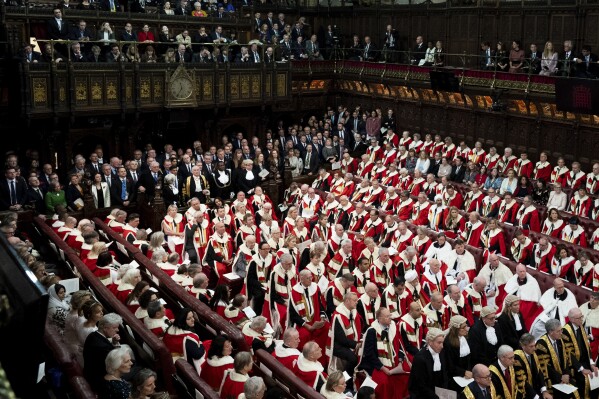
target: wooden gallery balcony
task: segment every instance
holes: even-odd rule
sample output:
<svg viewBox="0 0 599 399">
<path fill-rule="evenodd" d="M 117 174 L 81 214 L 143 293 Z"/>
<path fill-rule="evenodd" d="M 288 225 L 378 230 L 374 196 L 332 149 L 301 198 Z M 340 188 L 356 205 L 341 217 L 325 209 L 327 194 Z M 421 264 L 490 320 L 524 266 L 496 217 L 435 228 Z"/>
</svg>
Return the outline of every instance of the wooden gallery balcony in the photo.
<svg viewBox="0 0 599 399">
<path fill-rule="evenodd" d="M 56 64 L 21 64 L 21 114 L 33 118 L 42 118 L 52 116 L 77 116 L 101 113 L 106 114 L 143 112 L 153 112 L 166 108 L 215 108 L 249 106 L 264 106 L 289 99 L 291 91 L 290 63 L 256 64 L 185 64 L 184 68 L 177 64 L 156 64 L 124 63 L 101 64 L 95 63 L 60 63 Z"/>
</svg>

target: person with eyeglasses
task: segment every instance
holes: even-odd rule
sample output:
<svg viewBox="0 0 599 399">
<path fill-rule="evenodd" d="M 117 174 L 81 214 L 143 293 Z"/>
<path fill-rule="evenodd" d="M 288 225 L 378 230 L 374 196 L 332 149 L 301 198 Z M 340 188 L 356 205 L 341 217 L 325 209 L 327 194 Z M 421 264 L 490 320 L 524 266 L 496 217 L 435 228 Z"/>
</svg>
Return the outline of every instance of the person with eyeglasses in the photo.
<svg viewBox="0 0 599 399">
<path fill-rule="evenodd" d="M 458 399 L 491 399 L 496 397 L 495 389 L 491 383 L 491 373 L 488 367 L 482 364 L 477 364 L 473 367 L 472 374 L 474 380 L 464 388 L 462 392 L 458 395 Z"/>
</svg>

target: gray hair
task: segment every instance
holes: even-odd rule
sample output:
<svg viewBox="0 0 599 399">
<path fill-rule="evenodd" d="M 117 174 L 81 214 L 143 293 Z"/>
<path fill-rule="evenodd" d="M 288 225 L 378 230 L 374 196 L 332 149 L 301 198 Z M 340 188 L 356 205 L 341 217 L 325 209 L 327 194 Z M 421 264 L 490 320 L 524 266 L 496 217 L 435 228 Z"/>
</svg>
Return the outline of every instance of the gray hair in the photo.
<svg viewBox="0 0 599 399">
<path fill-rule="evenodd" d="M 307 277 L 313 274 L 312 273 L 310 270 L 306 269 L 305 269 L 301 271 L 300 270 L 299 276 L 302 277 Z"/>
<path fill-rule="evenodd" d="M 247 365 L 252 363 L 253 359 L 251 354 L 252 353 L 243 351 L 236 354 L 234 358 L 234 368 L 237 373 L 241 373 L 241 372 Z"/>
<path fill-rule="evenodd" d="M 524 333 L 520 338 L 519 342 L 521 346 L 528 345 L 534 342 L 535 342 L 535 338 L 532 334 L 528 333 Z"/>
<path fill-rule="evenodd" d="M 514 351 L 515 350 L 511 347 L 507 345 L 502 345 L 498 348 L 497 357 L 500 358 L 501 358 L 510 353 L 513 353 Z"/>
<path fill-rule="evenodd" d="M 280 263 L 282 263 L 293 262 L 293 258 L 290 254 L 286 253 L 284 253 L 280 258 Z"/>
<path fill-rule="evenodd" d="M 297 329 L 293 327 L 290 327 L 286 328 L 283 334 L 283 343 L 286 343 L 291 339 L 295 337 L 295 335 L 299 335 L 299 333 Z"/>
<path fill-rule="evenodd" d="M 316 344 L 317 346 L 316 342 L 312 341 L 310 341 L 305 343 L 302 349 L 302 355 L 307 359 L 310 353 L 313 349 Z"/>
<path fill-rule="evenodd" d="M 263 316 L 257 316 L 251 321 L 250 328 L 254 329 L 258 328 L 262 328 L 266 326 L 267 322 L 267 319 Z"/>
<path fill-rule="evenodd" d="M 246 399 L 254 399 L 258 397 L 261 392 L 266 388 L 265 384 L 262 378 L 254 376 L 249 378 L 244 385 L 244 392 Z"/>
<path fill-rule="evenodd" d="M 105 327 L 108 326 L 122 325 L 122 317 L 119 315 L 115 313 L 108 313 L 102 317 L 98 323 L 98 329 L 101 330 Z"/>
<path fill-rule="evenodd" d="M 157 263 L 161 263 L 166 255 L 166 251 L 165 251 L 161 249 L 153 252 L 152 253 L 152 259 L 151 257 L 152 262 Z"/>
<path fill-rule="evenodd" d="M 558 329 L 560 329 L 562 328 L 561 323 L 559 320 L 555 319 L 549 319 L 545 324 L 545 328 L 547 333 L 550 333 Z"/>
<path fill-rule="evenodd" d="M 347 245 L 347 244 L 351 245 L 352 243 L 352 241 L 348 239 L 345 239 L 341 241 L 341 246 Z"/>
<path fill-rule="evenodd" d="M 109 375 L 113 373 L 120 368 L 123 363 L 124 359 L 126 355 L 130 355 L 130 349 L 127 347 L 121 347 L 112 350 L 109 352 L 105 360 L 106 371 Z"/>
</svg>

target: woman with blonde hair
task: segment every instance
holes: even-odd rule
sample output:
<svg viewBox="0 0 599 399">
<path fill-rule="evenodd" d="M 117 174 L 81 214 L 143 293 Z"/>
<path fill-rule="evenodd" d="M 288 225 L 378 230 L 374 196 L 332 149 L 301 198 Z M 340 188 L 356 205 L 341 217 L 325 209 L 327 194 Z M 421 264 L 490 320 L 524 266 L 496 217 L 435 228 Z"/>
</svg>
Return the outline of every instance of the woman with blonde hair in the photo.
<svg viewBox="0 0 599 399">
<path fill-rule="evenodd" d="M 140 270 L 130 265 L 122 265 L 118 271 L 118 275 L 120 279 L 120 283 L 117 288 L 116 292 L 116 296 L 123 304 L 127 305 L 127 300 L 129 296 L 134 289 L 138 282 L 141 281 L 141 275 Z"/>
<path fill-rule="evenodd" d="M 558 53 L 554 50 L 552 42 L 548 41 L 545 44 L 544 50 L 542 54 L 541 65 L 541 70 L 538 75 L 546 76 L 550 76 L 556 73 L 558 69 L 557 67 L 558 59 Z"/>
<path fill-rule="evenodd" d="M 326 384 L 323 385 L 320 392 L 326 399 L 344 399 L 348 397 L 344 393 L 346 390 L 346 381 L 344 375 L 341 371 L 335 371 L 328 376 Z"/>
<path fill-rule="evenodd" d="M 451 377 L 455 377 L 472 378 L 471 352 L 467 337 L 469 329 L 466 317 L 460 315 L 456 315 L 450 318 L 449 326 L 445 340 L 443 349 L 448 363 L 453 365 Z M 453 378 L 450 378 L 450 388 L 457 389 L 457 384 L 453 385 Z"/>
<path fill-rule="evenodd" d="M 183 261 L 184 251 L 184 242 L 183 244 L 185 224 L 182 214 L 178 213 L 178 209 L 176 205 L 170 205 L 167 209 L 167 213 L 162 221 L 161 226 L 163 232 L 167 238 L 167 243 L 170 251 L 178 253 Z"/>
<path fill-rule="evenodd" d="M 152 257 L 154 252 L 161 250 L 163 250 L 163 246 L 165 243 L 165 236 L 163 232 L 161 232 L 157 231 L 152 234 L 146 255 L 150 260 Z"/>
<path fill-rule="evenodd" d="M 128 46 L 127 51 L 125 55 L 125 59 L 129 62 L 139 62 L 140 60 L 139 52 L 136 45 L 132 44 Z"/>
</svg>

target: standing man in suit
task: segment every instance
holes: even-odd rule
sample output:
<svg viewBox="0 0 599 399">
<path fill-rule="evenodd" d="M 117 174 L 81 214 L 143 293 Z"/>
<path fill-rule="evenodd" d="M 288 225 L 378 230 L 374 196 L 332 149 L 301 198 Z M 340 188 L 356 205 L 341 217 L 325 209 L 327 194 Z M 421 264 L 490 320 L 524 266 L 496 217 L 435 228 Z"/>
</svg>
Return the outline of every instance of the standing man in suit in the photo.
<svg viewBox="0 0 599 399">
<path fill-rule="evenodd" d="M 397 48 L 397 41 L 398 37 L 397 30 L 393 29 L 392 25 L 387 25 L 385 33 L 382 40 L 384 44 L 383 47 L 383 56 L 385 61 L 390 62 L 396 62 L 397 58 L 396 54 Z"/>
<path fill-rule="evenodd" d="M 598 72 L 598 63 L 599 59 L 597 55 L 591 52 L 591 46 L 585 44 L 582 48 L 582 54 L 578 57 L 573 60 L 576 62 L 577 73 L 577 77 L 592 79 L 597 78 Z"/>
<path fill-rule="evenodd" d="M 416 40 L 416 44 L 412 50 L 411 59 L 411 63 L 414 65 L 419 65 L 420 60 L 424 59 L 425 57 L 426 49 L 426 45 L 424 45 L 424 41 L 422 36 L 417 36 Z"/>
<path fill-rule="evenodd" d="M 29 186 L 26 197 L 25 204 L 32 205 L 35 210 L 36 214 L 46 214 L 46 208 L 44 199 L 45 193 L 40 187 L 40 183 L 38 177 L 33 176 L 28 179 Z"/>
<path fill-rule="evenodd" d="M 307 144 L 306 149 L 305 155 L 303 160 L 304 168 L 304 173 L 310 176 L 314 175 L 318 171 L 319 163 L 319 157 L 317 153 L 313 151 L 313 147 L 311 144 Z"/>
<path fill-rule="evenodd" d="M 86 22 L 84 20 L 80 20 L 77 27 L 71 31 L 69 37 L 71 40 L 75 40 L 79 42 L 81 46 L 82 53 L 87 54 L 91 49 L 91 45 L 87 43 L 92 36 L 91 32 L 87 28 Z"/>
<path fill-rule="evenodd" d="M 102 384 L 106 370 L 105 360 L 109 352 L 120 346 L 119 326 L 122 324 L 122 317 L 114 313 L 110 313 L 103 316 L 98 323 L 98 330 L 93 332 L 88 335 L 85 341 L 83 351 L 84 365 L 84 374 L 92 389 L 98 391 Z"/>
<path fill-rule="evenodd" d="M 437 387 L 446 389 L 448 385 L 448 366 L 442 352 L 444 339 L 444 334 L 442 330 L 435 328 L 430 328 L 426 336 L 427 346 L 421 349 L 414 357 L 408 385 L 411 399 L 427 399 L 436 398 L 435 389 Z"/>
<path fill-rule="evenodd" d="M 495 52 L 491 48 L 491 43 L 487 41 L 481 43 L 481 48 L 479 66 L 480 70 L 490 70 L 494 69 L 494 58 Z"/>
<path fill-rule="evenodd" d="M 464 388 L 458 397 L 460 399 L 488 399 L 495 398 L 495 390 L 491 383 L 491 373 L 488 367 L 482 364 L 476 364 L 472 370 L 474 381 Z"/>
<path fill-rule="evenodd" d="M 127 172 L 126 168 L 122 166 L 118 168 L 117 174 L 118 176 L 116 180 L 114 180 L 110 190 L 111 192 L 111 203 L 120 206 L 129 206 L 129 204 L 135 200 L 135 196 L 136 192 L 134 183 L 127 177 Z"/>
<path fill-rule="evenodd" d="M 139 192 L 145 192 L 148 199 L 153 198 L 155 191 L 155 186 L 163 179 L 163 175 L 160 169 L 160 164 L 154 160 L 150 165 L 150 169 L 147 171 L 145 171 L 141 174 L 137 184 L 137 188 Z"/>
<path fill-rule="evenodd" d="M 53 11 L 54 17 L 48 21 L 48 25 L 47 32 L 49 39 L 58 40 L 64 40 L 68 39 L 69 29 L 67 21 L 62 19 L 62 12 L 60 8 L 55 8 Z"/>
<path fill-rule="evenodd" d="M 535 352 L 536 347 L 534 335 L 527 333 L 520 338 L 519 344 L 521 349 L 515 351 L 514 368 L 516 375 L 524 375 L 523 381 L 524 391 L 520 385 L 520 390 L 524 392 L 527 398 L 535 398 L 535 396 L 544 399 L 553 399 L 547 388 L 543 375 L 540 370 L 540 365 L 538 357 Z"/>
<path fill-rule="evenodd" d="M 16 169 L 9 165 L 5 170 L 5 179 L 2 180 L 0 186 L 0 210 L 4 211 L 5 210 L 19 211 L 25 203 L 27 194 L 27 189 L 25 181 L 21 178 L 17 178 Z"/>
</svg>

